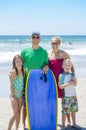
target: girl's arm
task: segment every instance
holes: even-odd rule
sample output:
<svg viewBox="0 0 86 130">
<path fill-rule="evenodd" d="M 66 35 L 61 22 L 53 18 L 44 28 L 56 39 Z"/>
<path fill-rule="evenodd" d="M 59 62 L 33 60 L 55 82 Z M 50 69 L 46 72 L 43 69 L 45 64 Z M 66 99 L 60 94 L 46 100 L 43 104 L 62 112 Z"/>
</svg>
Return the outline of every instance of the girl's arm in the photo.
<svg viewBox="0 0 86 130">
<path fill-rule="evenodd" d="M 10 84 L 10 88 L 11 96 L 14 96 L 14 91 L 13 86 L 13 82 L 15 74 L 15 71 L 13 69 L 11 72 Z"/>
</svg>

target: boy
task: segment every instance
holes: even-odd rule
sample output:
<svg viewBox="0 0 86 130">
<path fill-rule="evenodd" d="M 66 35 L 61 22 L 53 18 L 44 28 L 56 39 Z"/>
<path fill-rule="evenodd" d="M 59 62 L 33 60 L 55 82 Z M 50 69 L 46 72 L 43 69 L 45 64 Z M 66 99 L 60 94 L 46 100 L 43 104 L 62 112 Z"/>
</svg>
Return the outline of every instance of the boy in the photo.
<svg viewBox="0 0 86 130">
<path fill-rule="evenodd" d="M 78 104 L 76 94 L 76 90 L 75 86 L 77 85 L 77 80 L 75 76 L 71 72 L 72 63 L 70 59 L 66 59 L 62 61 L 64 62 L 62 64 L 63 72 L 63 73 L 59 75 L 59 85 L 60 89 L 62 89 L 63 96 L 62 99 L 62 129 L 66 130 L 64 129 L 66 129 L 65 123 L 67 115 L 68 114 L 71 112 L 72 119 L 73 125 L 73 127 L 77 129 L 81 129 L 76 123 L 76 113 L 78 110 Z"/>
</svg>

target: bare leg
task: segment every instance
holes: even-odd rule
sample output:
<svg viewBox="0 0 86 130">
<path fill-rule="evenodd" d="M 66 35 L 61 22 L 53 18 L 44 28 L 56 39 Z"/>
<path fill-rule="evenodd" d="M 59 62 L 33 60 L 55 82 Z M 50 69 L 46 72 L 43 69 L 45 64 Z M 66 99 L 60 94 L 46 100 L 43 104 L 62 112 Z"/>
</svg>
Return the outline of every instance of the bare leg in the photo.
<svg viewBox="0 0 86 130">
<path fill-rule="evenodd" d="M 22 120 L 23 128 L 25 128 L 25 124 L 26 116 L 26 107 L 24 106 L 22 106 Z"/>
<path fill-rule="evenodd" d="M 8 130 L 12 130 L 11 129 L 15 120 L 15 116 L 13 115 L 10 120 L 10 122 L 9 120 Z"/>
<path fill-rule="evenodd" d="M 71 112 L 72 119 L 73 123 L 73 125 L 76 125 L 76 112 Z"/>
<path fill-rule="evenodd" d="M 66 114 L 62 114 L 62 127 L 65 127 L 66 116 L 68 116 Z"/>
<path fill-rule="evenodd" d="M 66 126 L 71 127 L 71 122 L 70 117 L 70 113 L 68 113 L 67 116 L 68 125 Z"/>
<path fill-rule="evenodd" d="M 15 99 L 11 97 L 11 103 L 13 111 L 13 113 L 14 113 L 9 122 L 8 129 L 8 130 L 12 130 L 11 129 L 15 120 L 15 113 L 16 101 Z"/>
<path fill-rule="evenodd" d="M 18 98 L 18 118 L 16 124 L 17 124 L 17 128 L 18 128 L 20 120 L 21 111 L 22 103 L 22 96 L 19 100 Z"/>
<path fill-rule="evenodd" d="M 16 113 L 16 130 L 18 130 L 18 128 L 20 120 L 20 115 L 22 104 L 22 97 L 19 99 L 17 99 L 16 111 L 15 115 Z"/>
</svg>

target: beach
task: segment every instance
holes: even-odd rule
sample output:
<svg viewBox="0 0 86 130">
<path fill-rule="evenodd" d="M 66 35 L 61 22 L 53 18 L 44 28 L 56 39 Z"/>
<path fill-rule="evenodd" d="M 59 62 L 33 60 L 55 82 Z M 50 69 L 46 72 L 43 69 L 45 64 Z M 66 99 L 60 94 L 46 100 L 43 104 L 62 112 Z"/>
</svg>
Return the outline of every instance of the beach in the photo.
<svg viewBox="0 0 86 130">
<path fill-rule="evenodd" d="M 79 110 L 76 114 L 76 120 L 78 125 L 81 126 L 82 130 L 86 130 L 86 109 L 85 111 L 86 107 L 86 91 L 85 93 L 86 89 L 85 85 L 86 83 L 86 78 L 78 78 L 78 83 L 76 87 L 78 88 L 76 88 L 77 94 L 79 108 Z M 61 100 L 59 100 L 59 105 L 58 109 L 59 109 L 58 113 L 58 117 L 59 119 L 58 120 L 58 124 L 61 125 Z M 61 128 L 59 127 L 58 127 L 59 129 Z"/>
<path fill-rule="evenodd" d="M 20 54 L 21 50 L 23 49 L 31 46 L 27 36 L 2 36 L 4 37 L 0 37 L 0 56 L 1 54 L 0 61 L 0 105 L 1 103 L 0 112 L 0 130 L 7 130 L 8 124 L 13 112 L 11 106 L 9 95 L 10 95 L 10 87 L 8 74 L 12 68 L 12 60 L 15 54 Z M 81 126 L 82 128 L 82 130 L 86 130 L 86 92 L 86 36 L 62 36 L 63 41 L 65 41 L 65 42 L 61 47 L 61 49 L 67 51 L 70 56 L 73 63 L 74 67 L 76 71 L 76 75 L 78 80 L 78 83 L 76 87 L 77 93 L 78 102 L 79 106 L 79 110 L 77 113 L 77 124 Z M 42 36 L 41 46 L 47 50 L 48 52 L 52 49 L 51 48 L 49 43 L 52 36 Z M 58 130 L 62 129 L 61 128 L 61 101 L 59 98 L 58 103 Z M 20 121 L 19 130 L 22 130 L 22 121 Z M 22 43 L 20 46 L 19 42 L 22 38 Z M 72 41 L 71 45 L 70 43 L 69 45 L 68 41 Z M 15 130 L 15 124 L 12 129 L 13 130 Z M 69 129 L 72 130 L 74 129 Z"/>
<path fill-rule="evenodd" d="M 12 110 L 10 101 L 9 97 L 10 91 L 9 83 L 8 74 L 4 74 L 0 75 L 0 85 L 1 85 L 3 89 L 1 91 L 3 92 L 5 89 L 6 87 L 6 91 L 9 91 L 6 94 L 5 96 L 5 94 L 1 96 L 0 94 L 0 105 L 1 103 L 0 112 L 0 129 L 3 130 L 7 130 L 8 125 L 10 117 L 12 116 Z M 82 128 L 82 130 L 86 130 L 86 109 L 85 111 L 86 107 L 86 77 L 81 77 L 83 78 L 78 78 L 78 84 L 76 88 L 77 92 L 78 101 L 79 107 L 79 111 L 77 113 L 77 124 L 81 126 Z M 61 124 L 61 101 L 59 98 L 58 103 L 58 123 L 59 125 L 58 130 L 62 129 L 60 128 Z M 19 130 L 22 130 L 22 123 L 20 120 Z M 14 125 L 12 130 L 15 130 L 15 126 Z"/>
</svg>

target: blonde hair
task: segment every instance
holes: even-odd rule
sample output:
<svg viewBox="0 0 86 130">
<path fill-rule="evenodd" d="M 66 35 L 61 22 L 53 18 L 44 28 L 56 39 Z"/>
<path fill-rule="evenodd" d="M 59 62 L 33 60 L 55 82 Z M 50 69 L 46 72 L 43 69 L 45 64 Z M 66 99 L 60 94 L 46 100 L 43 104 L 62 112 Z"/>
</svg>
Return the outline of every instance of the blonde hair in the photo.
<svg viewBox="0 0 86 130">
<path fill-rule="evenodd" d="M 62 63 L 62 65 L 63 67 L 65 63 L 70 63 L 72 68 L 72 63 L 70 59 L 64 59 Z"/>
<path fill-rule="evenodd" d="M 56 36 L 52 38 L 50 42 L 51 44 L 54 39 L 55 41 L 56 39 L 57 43 L 61 44 L 62 42 L 60 38 L 61 37 Z"/>
</svg>

